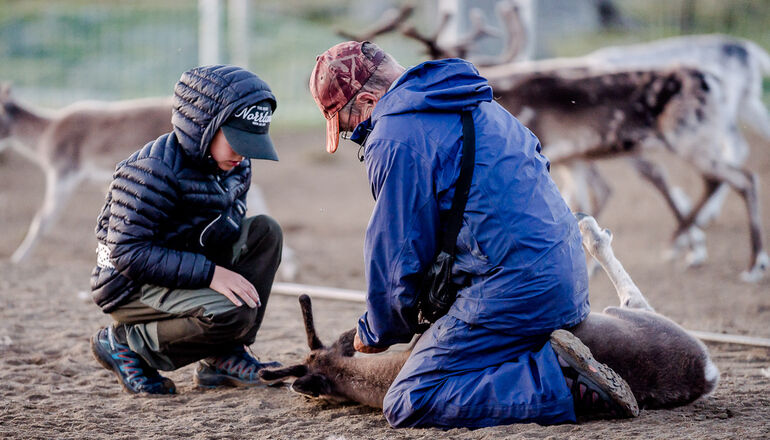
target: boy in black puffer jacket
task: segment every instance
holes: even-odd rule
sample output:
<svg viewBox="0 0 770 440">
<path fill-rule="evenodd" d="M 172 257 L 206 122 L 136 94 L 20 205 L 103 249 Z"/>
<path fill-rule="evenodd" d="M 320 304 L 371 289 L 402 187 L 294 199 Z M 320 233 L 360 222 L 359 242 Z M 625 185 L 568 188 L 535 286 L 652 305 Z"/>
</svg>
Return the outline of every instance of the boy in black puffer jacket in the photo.
<svg viewBox="0 0 770 440">
<path fill-rule="evenodd" d="M 97 361 L 115 373 L 126 390 L 133 393 L 168 394 L 176 392 L 172 381 L 160 375 L 157 370 L 173 370 L 199 360 L 194 382 L 207 387 L 222 385 L 247 386 L 259 383 L 257 371 L 278 363 L 260 363 L 244 349 L 253 343 L 262 320 L 281 255 L 282 237 L 280 226 L 268 216 L 245 217 L 245 200 L 251 177 L 250 159 L 278 160 L 267 130 L 277 102 L 268 85 L 252 73 L 234 66 L 217 65 L 194 68 L 184 73 L 174 89 L 173 132 L 163 135 L 118 164 L 97 225 L 97 264 L 91 275 L 93 301 L 114 318 L 115 324 L 99 330 L 90 342 Z"/>
</svg>

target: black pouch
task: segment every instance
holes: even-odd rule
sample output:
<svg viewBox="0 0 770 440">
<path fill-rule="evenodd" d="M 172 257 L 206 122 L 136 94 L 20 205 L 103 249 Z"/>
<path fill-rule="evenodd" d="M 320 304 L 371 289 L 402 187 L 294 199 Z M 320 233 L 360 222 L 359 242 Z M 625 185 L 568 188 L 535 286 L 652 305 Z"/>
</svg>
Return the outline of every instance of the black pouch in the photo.
<svg viewBox="0 0 770 440">
<path fill-rule="evenodd" d="M 449 309 L 456 299 L 457 287 L 452 281 L 451 274 L 454 256 L 443 251 L 438 255 L 433 263 L 427 270 L 420 286 L 420 294 L 419 304 L 420 320 L 432 323 L 447 313 Z"/>
<path fill-rule="evenodd" d="M 472 179 L 475 162 L 475 131 L 471 112 L 466 110 L 462 113 L 463 131 L 463 153 L 460 173 L 457 181 L 451 209 L 447 217 L 447 228 L 443 238 L 441 250 L 425 273 L 419 287 L 418 300 L 419 321 L 432 323 L 445 315 L 456 299 L 457 293 L 457 287 L 452 280 L 452 268 L 455 257 L 455 248 L 463 217 Z"/>
<path fill-rule="evenodd" d="M 246 207 L 244 203 L 237 199 L 234 204 L 228 209 L 220 214 L 205 226 L 200 235 L 198 241 L 202 249 L 207 250 L 216 250 L 224 246 L 232 245 L 237 239 L 240 233 L 240 226 L 246 211 Z"/>
</svg>

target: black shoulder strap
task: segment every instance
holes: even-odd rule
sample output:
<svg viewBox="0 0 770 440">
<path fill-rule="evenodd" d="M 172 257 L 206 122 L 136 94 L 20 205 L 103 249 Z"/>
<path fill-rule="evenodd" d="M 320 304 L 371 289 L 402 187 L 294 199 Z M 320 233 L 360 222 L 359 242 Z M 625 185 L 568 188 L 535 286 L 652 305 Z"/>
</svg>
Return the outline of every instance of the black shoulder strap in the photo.
<svg viewBox="0 0 770 440">
<path fill-rule="evenodd" d="M 462 111 L 463 137 L 463 150 L 460 173 L 457 181 L 451 209 L 447 218 L 447 228 L 442 247 L 443 251 L 451 255 L 454 255 L 457 237 L 461 228 L 463 216 L 470 189 L 475 163 L 475 128 L 471 111 Z"/>
</svg>

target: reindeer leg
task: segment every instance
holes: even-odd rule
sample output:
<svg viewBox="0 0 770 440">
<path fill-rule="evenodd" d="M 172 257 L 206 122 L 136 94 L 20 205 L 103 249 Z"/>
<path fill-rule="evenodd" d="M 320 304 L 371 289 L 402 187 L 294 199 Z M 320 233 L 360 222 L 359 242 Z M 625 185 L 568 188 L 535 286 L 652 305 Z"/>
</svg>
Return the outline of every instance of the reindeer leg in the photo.
<svg viewBox="0 0 770 440">
<path fill-rule="evenodd" d="M 589 188 L 589 181 L 594 176 L 598 177 L 600 184 L 606 184 L 593 165 L 581 160 L 573 160 L 557 168 L 559 173 L 561 186 L 560 191 L 567 204 L 573 212 L 586 212 L 597 216 L 596 212 L 603 209 L 609 196 L 609 191 L 600 195 L 603 199 L 600 203 L 600 207 L 595 206 L 594 200 L 597 200 L 591 196 Z M 596 260 L 587 255 L 586 263 L 588 276 L 591 278 L 596 274 L 600 267 Z M 591 189 L 596 189 L 596 186 L 591 185 Z M 598 191 L 602 192 L 601 187 Z"/>
<path fill-rule="evenodd" d="M 612 236 L 608 229 L 600 229 L 594 217 L 578 214 L 579 226 L 583 239 L 583 245 L 586 251 L 597 260 L 604 269 L 615 287 L 620 300 L 621 307 L 654 311 L 617 258 L 616 258 L 610 245 Z"/>
<path fill-rule="evenodd" d="M 750 269 L 741 273 L 741 278 L 747 282 L 756 282 L 760 280 L 770 264 L 770 259 L 763 248 L 761 215 L 758 194 L 758 179 L 754 173 L 720 161 L 704 159 L 706 160 L 696 160 L 695 164 L 711 183 L 710 192 L 715 192 L 719 183 L 726 182 L 742 196 L 746 204 L 748 215 L 752 256 L 752 263 Z M 689 224 L 693 224 L 699 211 L 695 210 L 687 219 Z M 706 200 L 701 204 L 705 204 Z"/>
<path fill-rule="evenodd" d="M 562 185 L 560 191 L 566 202 L 573 212 L 585 212 L 593 214 L 594 210 L 588 193 L 586 173 L 587 164 L 579 160 L 575 160 L 558 167 L 560 178 Z"/>
<path fill-rule="evenodd" d="M 638 157 L 633 157 L 628 159 L 632 165 L 640 174 L 645 179 L 651 183 L 663 196 L 665 200 L 674 214 L 677 221 L 680 224 L 684 222 L 685 218 L 690 212 L 689 202 L 678 197 L 675 190 L 670 186 L 664 169 L 659 165 L 644 158 Z"/>
<path fill-rule="evenodd" d="M 12 263 L 20 263 L 29 253 L 37 242 L 40 237 L 45 234 L 50 227 L 59 217 L 61 209 L 72 194 L 78 183 L 82 180 L 79 173 L 67 172 L 62 172 L 55 170 L 46 172 L 46 189 L 43 203 L 33 219 L 24 240 L 11 256 Z"/>
<path fill-rule="evenodd" d="M 594 208 L 593 214 L 594 218 L 599 216 L 606 206 L 611 195 L 612 191 L 611 187 L 599 172 L 595 164 L 591 163 L 588 163 L 586 169 L 586 180 L 591 190 L 591 194 Z"/>
<path fill-rule="evenodd" d="M 726 140 L 723 146 L 722 154 L 727 162 L 735 165 L 742 164 L 746 161 L 750 150 L 749 146 L 739 129 L 735 124 L 731 124 L 726 133 Z M 705 228 L 717 217 L 721 210 L 729 189 L 727 184 L 721 183 L 719 187 L 711 196 L 696 217 L 695 224 L 701 228 Z"/>
<path fill-rule="evenodd" d="M 697 226 L 693 225 L 686 229 L 681 229 L 687 220 L 687 216 L 695 212 L 701 212 L 703 204 L 711 197 L 705 197 L 695 210 L 691 209 L 689 201 L 678 187 L 672 187 L 669 183 L 664 168 L 655 163 L 640 157 L 630 158 L 631 163 L 641 176 L 652 184 L 663 196 L 678 222 L 678 231 L 673 240 L 671 249 L 666 253 L 666 259 L 670 260 L 679 255 L 684 248 L 689 248 L 686 258 L 688 266 L 696 266 L 701 264 L 707 259 L 707 252 L 705 244 L 705 235 Z"/>
<path fill-rule="evenodd" d="M 283 382 L 284 379 L 288 377 L 301 377 L 309 373 L 306 365 L 299 364 L 283 368 L 273 369 L 266 368 L 259 370 L 258 374 L 260 378 L 260 380 L 268 384 L 274 384 Z"/>
</svg>

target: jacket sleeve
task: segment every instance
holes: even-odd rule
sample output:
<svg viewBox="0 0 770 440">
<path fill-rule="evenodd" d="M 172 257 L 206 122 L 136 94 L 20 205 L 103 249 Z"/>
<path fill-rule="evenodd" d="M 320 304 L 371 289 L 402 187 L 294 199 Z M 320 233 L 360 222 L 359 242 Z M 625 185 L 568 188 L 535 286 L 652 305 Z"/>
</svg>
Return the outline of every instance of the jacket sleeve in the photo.
<svg viewBox="0 0 770 440">
<path fill-rule="evenodd" d="M 374 152 L 369 169 L 369 176 L 376 203 L 366 234 L 365 245 L 365 265 L 368 280 L 367 311 L 358 322 L 358 332 L 364 344 L 374 347 L 385 347 L 397 343 L 408 342 L 414 334 L 417 324 L 417 291 L 424 269 L 434 259 L 437 249 L 437 230 L 439 223 L 438 203 L 434 194 L 434 178 L 431 164 L 406 145 L 391 141 L 377 141 L 366 148 Z"/>
<path fill-rule="evenodd" d="M 144 158 L 123 164 L 116 172 L 110 188 L 112 205 L 106 240 L 111 250 L 110 261 L 121 274 L 139 282 L 173 288 L 199 288 L 209 286 L 216 265 L 201 254 L 171 249 L 156 241 L 155 237 L 175 208 L 178 199 L 176 178 L 169 166 L 157 158 Z"/>
</svg>

